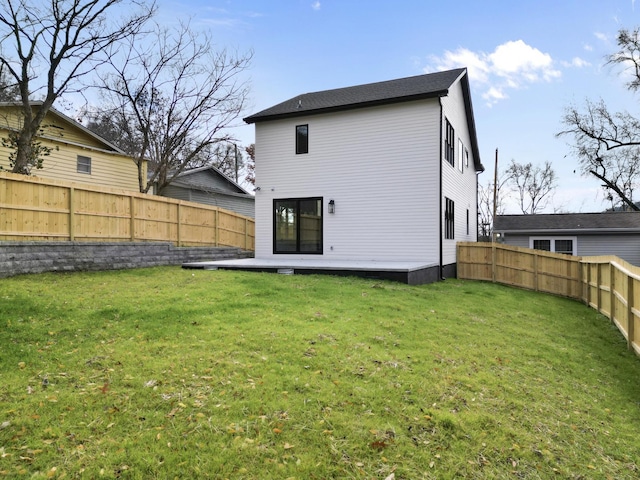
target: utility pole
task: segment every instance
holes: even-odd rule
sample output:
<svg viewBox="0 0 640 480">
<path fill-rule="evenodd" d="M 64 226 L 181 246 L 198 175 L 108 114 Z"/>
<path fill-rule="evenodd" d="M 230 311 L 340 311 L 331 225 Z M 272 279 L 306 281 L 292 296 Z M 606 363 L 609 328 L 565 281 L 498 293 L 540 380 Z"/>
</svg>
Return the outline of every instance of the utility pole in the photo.
<svg viewBox="0 0 640 480">
<path fill-rule="evenodd" d="M 492 224 L 492 242 L 496 242 L 495 221 L 497 210 L 497 197 L 498 183 L 497 185 L 498 177 L 498 148 L 496 148 L 495 155 L 495 159 L 494 182 L 493 201 Z"/>
</svg>

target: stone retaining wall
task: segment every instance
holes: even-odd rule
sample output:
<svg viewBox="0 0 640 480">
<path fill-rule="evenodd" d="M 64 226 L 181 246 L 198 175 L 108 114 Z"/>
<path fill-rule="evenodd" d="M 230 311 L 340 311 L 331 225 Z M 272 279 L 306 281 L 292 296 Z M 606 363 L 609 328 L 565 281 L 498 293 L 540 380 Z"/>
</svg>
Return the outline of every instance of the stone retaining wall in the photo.
<svg viewBox="0 0 640 480">
<path fill-rule="evenodd" d="M 174 247 L 171 243 L 155 242 L 119 243 L 115 242 L 0 242 L 0 278 L 21 274 L 55 271 L 92 271 L 135 268 L 169 265 L 180 265 L 187 262 L 209 261 L 252 257 L 254 253 L 231 247 Z"/>
</svg>

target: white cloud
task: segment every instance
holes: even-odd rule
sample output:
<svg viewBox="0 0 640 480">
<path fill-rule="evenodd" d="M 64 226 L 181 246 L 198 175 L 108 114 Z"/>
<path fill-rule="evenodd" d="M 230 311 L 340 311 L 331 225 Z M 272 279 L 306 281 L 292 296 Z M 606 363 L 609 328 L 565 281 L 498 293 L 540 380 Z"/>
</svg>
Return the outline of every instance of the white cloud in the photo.
<svg viewBox="0 0 640 480">
<path fill-rule="evenodd" d="M 562 64 L 564 67 L 568 67 L 582 68 L 591 66 L 591 63 L 579 57 L 575 57 L 569 62 L 563 61 Z"/>
<path fill-rule="evenodd" d="M 317 11 L 320 10 L 321 6 L 321 4 L 319 0 L 317 0 L 311 4 L 312 9 Z"/>
<path fill-rule="evenodd" d="M 607 35 L 603 33 L 599 32 L 594 32 L 594 36 L 599 40 L 602 42 L 607 43 L 609 43 L 609 39 Z"/>
<path fill-rule="evenodd" d="M 508 97 L 506 90 L 523 88 L 529 84 L 553 81 L 561 76 L 561 72 L 554 67 L 554 62 L 551 56 L 527 44 L 521 40 L 505 42 L 497 47 L 492 53 L 474 52 L 464 48 L 460 48 L 454 52 L 446 51 L 442 57 L 432 57 L 433 67 L 425 69 L 425 71 L 443 70 L 467 66 L 472 84 L 487 86 L 482 96 L 487 102 L 489 106 Z"/>
</svg>

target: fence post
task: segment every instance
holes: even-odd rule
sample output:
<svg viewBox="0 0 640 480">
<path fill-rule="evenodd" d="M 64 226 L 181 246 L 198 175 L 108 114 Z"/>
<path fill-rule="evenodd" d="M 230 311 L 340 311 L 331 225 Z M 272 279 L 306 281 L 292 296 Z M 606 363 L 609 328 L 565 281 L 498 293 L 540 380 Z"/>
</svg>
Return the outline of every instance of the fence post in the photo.
<svg viewBox="0 0 640 480">
<path fill-rule="evenodd" d="M 495 239 L 493 239 L 492 242 L 492 282 L 496 284 L 496 252 L 497 252 Z"/>
<path fill-rule="evenodd" d="M 179 247 L 183 246 L 181 244 L 181 205 L 179 202 L 177 205 L 177 246 Z"/>
<path fill-rule="evenodd" d="M 615 314 L 616 310 L 615 305 L 616 301 L 615 294 L 615 268 L 611 262 L 609 262 L 610 278 L 610 319 L 612 323 L 615 323 Z"/>
<path fill-rule="evenodd" d="M 214 211 L 215 227 L 215 246 L 218 247 L 219 245 L 219 211 L 216 207 L 216 210 Z"/>
<path fill-rule="evenodd" d="M 534 291 L 539 291 L 539 286 L 538 265 L 538 255 L 535 249 L 533 254 L 534 256 L 533 262 L 534 276 Z"/>
<path fill-rule="evenodd" d="M 601 300 L 602 296 L 601 287 L 601 268 L 602 264 L 598 262 L 597 266 L 596 287 L 597 291 L 596 310 L 601 313 Z"/>
<path fill-rule="evenodd" d="M 245 218 L 244 225 L 244 231 L 245 235 L 244 244 L 244 249 L 247 250 L 249 249 L 247 248 L 248 242 L 248 219 Z"/>
<path fill-rule="evenodd" d="M 130 195 L 130 238 L 131 242 L 135 242 L 135 199 L 134 195 Z"/>
<path fill-rule="evenodd" d="M 75 190 L 72 185 L 69 189 L 69 215 L 68 219 L 69 223 L 69 239 L 72 243 L 75 238 L 75 219 L 74 215 L 75 203 L 75 196 L 74 194 Z"/>
<path fill-rule="evenodd" d="M 581 259 L 580 264 L 580 279 L 582 286 L 582 298 L 588 307 L 590 304 L 590 268 L 589 264 L 585 263 L 584 264 Z"/>
<path fill-rule="evenodd" d="M 633 346 L 635 337 L 635 315 L 634 310 L 635 310 L 634 287 L 635 280 L 633 276 L 627 274 L 627 341 L 629 350 L 634 350 Z"/>
</svg>

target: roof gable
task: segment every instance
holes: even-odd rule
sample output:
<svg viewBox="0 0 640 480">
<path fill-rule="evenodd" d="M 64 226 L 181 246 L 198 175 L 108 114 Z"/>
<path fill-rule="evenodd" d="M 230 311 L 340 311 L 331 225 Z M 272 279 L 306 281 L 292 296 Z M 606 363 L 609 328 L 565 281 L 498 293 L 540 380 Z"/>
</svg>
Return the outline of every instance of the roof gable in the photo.
<svg viewBox="0 0 640 480">
<path fill-rule="evenodd" d="M 224 191 L 230 193 L 234 193 L 251 196 L 250 193 L 214 166 L 205 166 L 181 172 L 172 183 L 188 188 L 194 188 L 204 190 Z"/>
<path fill-rule="evenodd" d="M 476 171 L 480 172 L 485 171 L 480 159 L 476 130 L 467 71 L 465 67 L 451 70 L 362 85 L 315 92 L 299 95 L 243 119 L 248 124 L 273 120 L 383 105 L 447 96 L 451 87 L 459 81 L 462 88 L 468 127 L 471 139 L 471 147 Z"/>
<path fill-rule="evenodd" d="M 127 155 L 122 150 L 73 119 L 51 107 L 48 111 L 41 127 L 42 131 L 38 136 L 55 141 L 72 144 L 79 144 L 83 146 L 109 152 Z M 0 111 L 10 112 L 15 111 L 19 116 L 19 111 L 22 107 L 22 104 L 17 102 L 0 102 Z M 20 119 L 12 120 L 6 118 L 8 128 L 15 128 L 20 123 Z M 36 110 L 41 107 L 42 103 L 35 101 L 30 103 L 31 107 Z M 14 120 L 19 123 L 13 125 Z M 8 115 L 14 115 L 13 112 Z"/>
</svg>

